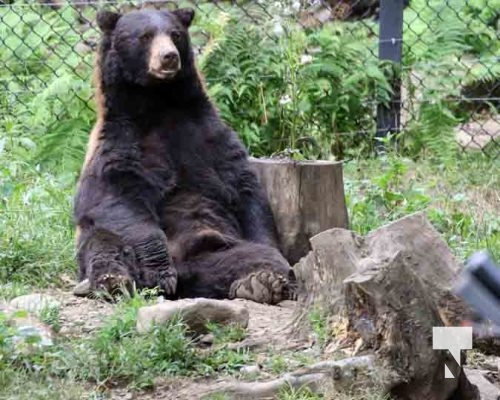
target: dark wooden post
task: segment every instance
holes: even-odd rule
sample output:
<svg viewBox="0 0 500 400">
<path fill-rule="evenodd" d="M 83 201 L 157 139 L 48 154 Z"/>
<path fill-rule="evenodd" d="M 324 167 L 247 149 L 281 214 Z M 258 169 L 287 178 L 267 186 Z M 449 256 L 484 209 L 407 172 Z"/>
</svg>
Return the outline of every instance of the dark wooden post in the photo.
<svg viewBox="0 0 500 400">
<path fill-rule="evenodd" d="M 396 67 L 400 65 L 402 60 L 403 28 L 403 13 L 405 0 L 380 0 L 379 26 L 380 30 L 379 39 L 379 59 L 393 62 Z M 384 138 L 390 133 L 399 131 L 400 125 L 401 97 L 401 80 L 398 71 L 394 76 L 392 84 L 393 94 L 391 101 L 389 105 L 379 104 L 377 112 L 377 128 L 376 139 Z M 378 139 L 376 145 L 379 150 L 383 149 L 383 145 Z"/>
</svg>

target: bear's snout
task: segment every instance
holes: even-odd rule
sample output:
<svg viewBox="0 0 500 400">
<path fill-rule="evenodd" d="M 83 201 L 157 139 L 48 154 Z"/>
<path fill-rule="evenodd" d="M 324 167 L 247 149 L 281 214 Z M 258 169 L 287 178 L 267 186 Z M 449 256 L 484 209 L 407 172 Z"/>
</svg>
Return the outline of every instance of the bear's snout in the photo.
<svg viewBox="0 0 500 400">
<path fill-rule="evenodd" d="M 173 42 L 170 36 L 162 34 L 164 35 L 159 35 L 154 38 L 151 44 L 149 66 L 149 74 L 159 79 L 171 79 L 177 74 L 181 67 L 180 56 L 177 48 Z"/>
<path fill-rule="evenodd" d="M 177 52 L 170 51 L 163 54 L 161 56 L 163 69 L 168 70 L 176 70 L 178 67 L 179 61 L 179 57 L 177 53 Z"/>
</svg>

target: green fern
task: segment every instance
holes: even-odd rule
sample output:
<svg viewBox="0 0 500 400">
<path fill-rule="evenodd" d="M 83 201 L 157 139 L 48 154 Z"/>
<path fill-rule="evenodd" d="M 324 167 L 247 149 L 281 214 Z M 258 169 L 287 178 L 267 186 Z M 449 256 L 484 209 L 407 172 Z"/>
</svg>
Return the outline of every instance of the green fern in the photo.
<svg viewBox="0 0 500 400">
<path fill-rule="evenodd" d="M 412 118 L 403 135 L 405 149 L 413 155 L 417 155 L 423 152 L 431 154 L 441 162 L 449 162 L 454 158 L 458 149 L 454 127 L 471 116 L 464 114 L 460 107 L 461 88 L 476 81 L 488 80 L 493 81 L 500 78 L 500 68 L 498 64 L 499 46 L 495 31 L 487 23 L 494 17 L 490 14 L 498 0 L 474 0 L 475 6 L 461 0 L 451 0 L 444 2 L 437 0 L 413 0 L 410 7 L 405 13 L 404 52 L 404 81 L 410 95 L 407 106 Z M 472 17 L 474 12 L 479 13 L 479 5 L 483 10 L 490 10 L 487 18 L 485 14 L 482 19 Z"/>
</svg>

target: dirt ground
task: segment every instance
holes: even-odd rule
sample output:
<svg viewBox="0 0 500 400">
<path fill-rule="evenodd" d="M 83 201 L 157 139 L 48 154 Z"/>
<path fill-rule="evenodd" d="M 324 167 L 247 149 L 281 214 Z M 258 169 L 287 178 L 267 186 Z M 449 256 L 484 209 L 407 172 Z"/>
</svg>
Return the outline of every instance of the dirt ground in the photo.
<svg viewBox="0 0 500 400">
<path fill-rule="evenodd" d="M 302 341 L 292 339 L 288 327 L 292 323 L 295 301 L 285 301 L 275 306 L 265 305 L 245 300 L 237 299 L 232 301 L 244 305 L 249 311 L 249 322 L 246 339 L 232 346 L 253 349 L 257 359 L 264 360 L 272 348 L 272 353 L 277 353 L 285 351 L 310 351 L 310 345 Z M 113 304 L 101 300 L 78 297 L 74 296 L 70 291 L 54 290 L 41 291 L 49 295 L 60 302 L 60 315 L 61 329 L 59 334 L 68 337 L 80 337 L 90 335 L 99 328 L 106 318 L 113 314 L 114 308 Z M 122 400 L 142 399 L 147 400 L 192 400 L 200 398 L 210 386 L 224 382 L 229 382 L 232 378 L 226 376 L 212 379 L 164 378 L 157 380 L 154 391 L 134 393 L 125 388 L 119 388 L 111 390 L 111 399 Z M 259 374 L 259 378 L 265 378 L 266 374 Z M 269 378 L 273 376 L 267 374 Z"/>
</svg>

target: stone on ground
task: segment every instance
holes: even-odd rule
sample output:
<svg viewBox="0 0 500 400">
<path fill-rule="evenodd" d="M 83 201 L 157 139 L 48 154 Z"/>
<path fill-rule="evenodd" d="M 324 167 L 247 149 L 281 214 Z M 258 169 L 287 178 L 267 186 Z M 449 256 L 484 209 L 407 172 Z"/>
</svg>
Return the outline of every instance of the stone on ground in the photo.
<svg viewBox="0 0 500 400">
<path fill-rule="evenodd" d="M 91 292 L 91 287 L 89 279 L 84 279 L 84 280 L 76 284 L 73 290 L 73 293 L 75 296 L 79 296 L 83 297 L 88 296 Z"/>
<path fill-rule="evenodd" d="M 248 327 L 249 317 L 249 313 L 247 308 L 236 303 L 230 300 L 216 300 L 210 299 L 199 298 L 195 299 L 185 299 L 174 301 L 165 301 L 161 303 L 144 307 L 138 310 L 137 321 L 137 331 L 143 333 L 150 329 L 156 324 L 164 324 L 178 315 L 182 318 L 184 322 L 190 331 L 195 334 L 203 334 L 207 332 L 206 324 L 210 322 L 216 323 L 222 325 L 238 325 L 244 328 Z"/>
<path fill-rule="evenodd" d="M 480 392 L 481 400 L 496 400 L 500 399 L 500 389 L 488 380 L 485 375 L 482 371 L 469 369 L 465 369 L 465 372 L 469 380 L 472 384 L 476 385 Z"/>
<path fill-rule="evenodd" d="M 10 307 L 19 310 L 23 310 L 34 313 L 38 313 L 46 308 L 60 308 L 60 303 L 56 300 L 50 296 L 43 294 L 35 293 L 21 296 L 14 298 L 10 303 Z"/>
</svg>

